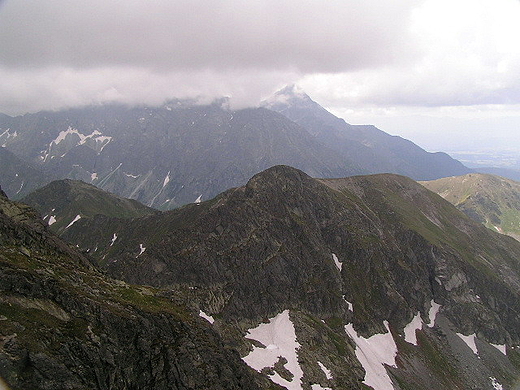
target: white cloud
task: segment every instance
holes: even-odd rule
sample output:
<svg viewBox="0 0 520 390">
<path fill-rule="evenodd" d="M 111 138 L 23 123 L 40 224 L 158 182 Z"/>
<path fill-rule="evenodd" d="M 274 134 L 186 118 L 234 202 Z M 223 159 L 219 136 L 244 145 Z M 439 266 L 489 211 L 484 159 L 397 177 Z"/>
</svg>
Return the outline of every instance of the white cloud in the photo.
<svg viewBox="0 0 520 390">
<path fill-rule="evenodd" d="M 295 81 L 305 73 L 350 71 L 355 69 L 376 68 L 389 63 L 401 63 L 416 53 L 412 50 L 402 54 L 402 44 L 410 37 L 407 28 L 414 0 L 406 0 L 384 3 L 374 0 L 360 2 L 355 0 L 284 0 L 253 0 L 245 2 L 241 0 L 139 1 L 92 0 L 87 2 L 66 0 L 6 0 L 0 8 L 0 72 L 6 82 L 0 89 L 0 111 L 16 112 L 113 100 L 154 104 L 170 97 L 204 94 L 225 94 L 234 96 L 239 105 L 255 103 L 278 86 Z"/>
<path fill-rule="evenodd" d="M 520 31 L 520 0 L 398 0 L 390 2 L 375 0 L 250 0 L 155 0 L 149 1 L 79 0 L 4 0 L 0 6 L 0 111 L 10 114 L 111 101 L 133 104 L 159 104 L 171 97 L 231 96 L 235 107 L 253 105 L 284 84 L 298 82 L 311 97 L 353 123 L 374 123 L 385 130 L 416 139 L 421 127 L 430 133 L 442 132 L 443 123 L 453 123 L 444 127 L 456 132 L 462 116 L 474 115 L 487 121 L 496 119 L 498 135 L 512 132 L 511 118 L 520 117 L 516 113 L 520 103 L 520 46 L 517 42 Z M 434 141 L 434 135 L 422 138 Z"/>
<path fill-rule="evenodd" d="M 320 100 L 331 106 L 347 105 L 356 106 L 390 106 L 394 105 L 411 106 L 453 106 L 520 103 L 520 46 L 515 42 L 520 33 L 520 4 L 517 0 L 479 1 L 456 0 L 429 0 L 413 11 L 411 28 L 413 38 L 408 44 L 422 53 L 420 60 L 377 69 L 363 69 L 352 72 L 311 74 L 304 77 L 300 84 L 311 93 L 315 93 Z"/>
</svg>

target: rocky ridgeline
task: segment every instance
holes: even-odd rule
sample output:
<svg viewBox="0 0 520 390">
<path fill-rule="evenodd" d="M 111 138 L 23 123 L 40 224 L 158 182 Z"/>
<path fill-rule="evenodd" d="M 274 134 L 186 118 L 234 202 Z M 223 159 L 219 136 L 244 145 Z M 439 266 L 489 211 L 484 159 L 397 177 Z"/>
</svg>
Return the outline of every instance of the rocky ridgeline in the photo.
<svg viewBox="0 0 520 390">
<path fill-rule="evenodd" d="M 519 344 L 520 246 L 515 241 L 492 232 L 467 217 L 441 198 L 410 179 L 392 174 L 321 180 L 312 179 L 301 171 L 285 166 L 275 166 L 253 177 L 245 186 L 229 190 L 212 200 L 156 215 L 123 222 L 102 216 L 76 223 L 65 232 L 64 237 L 92 255 L 109 274 L 132 283 L 148 284 L 186 293 L 201 310 L 215 317 L 214 326 L 228 344 L 247 356 L 255 344 L 245 338 L 246 330 L 289 309 L 299 342 L 298 361 L 303 368 L 302 384 L 318 383 L 336 388 L 361 388 L 368 366 L 361 367 L 359 352 L 364 341 L 386 333 L 395 345 L 396 360 L 386 363 L 393 382 L 426 390 L 432 382 L 443 388 L 468 388 L 486 382 L 485 388 L 492 388 L 490 377 L 507 384 L 519 371 L 514 364 L 517 354 L 515 347 Z M 270 375 L 287 376 L 284 363 L 280 361 L 264 373 Z M 404 337 L 412 323 L 417 325 L 417 339 L 414 343 Z M 464 335 L 478 342 L 473 352 L 462 339 Z M 334 379 L 325 378 L 318 361 L 331 370 Z"/>
<path fill-rule="evenodd" d="M 176 298 L 161 297 L 160 291 L 109 279 L 95 270 L 85 257 L 48 232 L 33 210 L 23 205 L 9 201 L 2 191 L 0 199 L 0 375 L 12 389 L 245 389 L 275 388 L 243 363 L 236 352 L 224 347 L 219 335 L 203 320 Z"/>
<path fill-rule="evenodd" d="M 343 297 L 358 306 L 353 315 L 354 326 L 366 335 L 381 329 L 383 319 L 402 327 L 417 311 L 426 314 L 432 298 L 445 305 L 445 314 L 460 307 L 458 303 L 467 303 L 468 316 L 454 315 L 453 319 L 469 330 L 478 330 L 494 341 L 520 342 L 518 331 L 512 323 L 507 327 L 507 313 L 520 313 L 516 303 L 508 301 L 520 291 L 517 259 L 520 253 L 517 245 L 492 233 L 470 220 L 442 199 L 411 180 L 400 176 L 382 175 L 318 181 L 293 168 L 277 166 L 253 177 L 246 186 L 230 190 L 211 201 L 136 220 L 129 223 L 101 217 L 92 221 L 77 222 L 63 236 L 96 256 L 112 275 L 130 282 L 166 286 L 184 283 L 199 287 L 224 286 L 229 297 L 218 310 L 221 315 L 257 318 L 274 314 L 286 307 L 301 308 L 321 316 L 335 315 L 349 319 Z M 478 320 L 484 310 L 501 311 L 504 316 L 499 322 Z M 332 253 L 338 258 L 340 270 L 333 260 Z M 507 309 L 500 305 L 507 300 Z"/>
</svg>

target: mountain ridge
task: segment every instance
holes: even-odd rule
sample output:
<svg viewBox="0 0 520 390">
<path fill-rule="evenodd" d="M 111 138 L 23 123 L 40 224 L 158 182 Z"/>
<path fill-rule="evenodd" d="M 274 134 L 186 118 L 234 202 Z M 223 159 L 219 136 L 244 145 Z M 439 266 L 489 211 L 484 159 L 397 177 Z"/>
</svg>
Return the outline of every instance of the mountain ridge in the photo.
<svg viewBox="0 0 520 390">
<path fill-rule="evenodd" d="M 143 286 L 131 286 L 123 282 L 110 279 L 100 273 L 85 256 L 49 232 L 34 210 L 23 204 L 12 202 L 0 190 L 0 322 L 0 375 L 12 389 L 61 389 L 65 388 L 86 389 L 135 388 L 174 389 L 186 388 L 201 389 L 278 389 L 275 385 L 262 378 L 242 362 L 236 352 L 224 346 L 220 337 L 181 295 L 165 295 L 162 291 Z"/>
<path fill-rule="evenodd" d="M 263 106 L 273 110 L 279 112 L 307 129 L 314 137 L 325 145 L 345 155 L 349 155 L 370 173 L 394 173 L 404 175 L 417 180 L 430 180 L 442 177 L 464 174 L 472 171 L 444 153 L 431 153 L 427 152 L 409 140 L 397 136 L 393 136 L 371 125 L 350 125 L 344 120 L 335 116 L 310 98 L 305 92 L 296 86 L 292 85 L 279 90 L 270 98 L 263 102 Z"/>
<path fill-rule="evenodd" d="M 78 216 L 82 218 L 91 218 L 98 214 L 113 217 L 129 219 L 151 214 L 157 213 L 157 210 L 149 208 L 134 200 L 119 197 L 102 190 L 95 186 L 81 181 L 66 179 L 51 182 L 47 185 L 34 191 L 19 201 L 34 207 L 42 216 L 49 225 L 51 230 L 59 234 L 74 222 Z"/>
<path fill-rule="evenodd" d="M 479 173 L 473 173 L 466 175 L 440 179 L 433 181 L 421 182 L 425 187 L 437 193 L 454 205 L 474 220 L 497 232 L 509 235 L 518 240 L 520 239 L 520 183 L 494 175 Z"/>
<path fill-rule="evenodd" d="M 56 178 L 79 179 L 121 196 L 138 200 L 149 206 L 166 209 L 193 202 L 200 197 L 208 199 L 231 187 L 244 184 L 252 175 L 270 166 L 282 163 L 294 165 L 316 176 L 334 177 L 363 172 L 354 162 L 317 142 L 301 127 L 278 113 L 260 108 L 229 111 L 216 104 L 207 106 L 189 106 L 172 104 L 157 108 L 143 107 L 106 106 L 72 109 L 61 112 L 45 112 L 13 118 L 9 123 L 9 129 L 16 137 L 0 139 L 10 151 L 43 169 L 54 173 Z M 8 126 L 0 123 L 0 130 Z"/>
<path fill-rule="evenodd" d="M 509 387 L 520 374 L 517 346 L 520 342 L 518 329 L 520 286 L 520 246 L 516 241 L 493 232 L 468 218 L 447 201 L 408 178 L 393 173 L 335 179 L 313 179 L 300 170 L 285 166 L 275 166 L 253 176 L 245 186 L 230 189 L 213 199 L 152 215 L 126 220 L 99 215 L 78 221 L 62 234 L 71 244 L 88 253 L 105 272 L 128 283 L 153 285 L 168 297 L 181 297 L 218 332 L 226 347 L 238 350 L 244 361 L 268 379 L 290 389 L 314 390 L 318 388 L 351 389 L 391 389 L 471 388 L 494 389 L 495 383 Z M 380 356 L 377 351 L 389 347 L 391 355 Z M 274 338 L 266 340 L 258 329 L 263 329 Z"/>
</svg>

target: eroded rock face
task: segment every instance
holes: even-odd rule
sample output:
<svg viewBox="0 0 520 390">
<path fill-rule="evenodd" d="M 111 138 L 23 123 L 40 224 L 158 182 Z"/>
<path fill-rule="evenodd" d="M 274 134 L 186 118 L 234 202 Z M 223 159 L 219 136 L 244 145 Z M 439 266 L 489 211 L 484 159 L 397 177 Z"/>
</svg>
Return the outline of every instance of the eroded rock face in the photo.
<svg viewBox="0 0 520 390">
<path fill-rule="evenodd" d="M 159 291 L 109 279 L 97 272 L 83 256 L 52 235 L 34 216 L 34 212 L 26 206 L 11 202 L 0 192 L 0 375 L 12 389 L 255 389 L 266 387 L 266 382 L 246 366 L 235 351 L 225 348 L 219 336 L 194 312 L 181 303 L 179 297 L 162 298 Z"/>
</svg>

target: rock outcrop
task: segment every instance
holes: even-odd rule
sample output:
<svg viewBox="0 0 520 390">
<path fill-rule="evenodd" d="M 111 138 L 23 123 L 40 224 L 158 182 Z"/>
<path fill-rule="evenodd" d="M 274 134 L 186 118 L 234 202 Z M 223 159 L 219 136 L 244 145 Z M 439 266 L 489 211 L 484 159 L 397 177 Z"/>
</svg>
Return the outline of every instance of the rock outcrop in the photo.
<svg viewBox="0 0 520 390">
<path fill-rule="evenodd" d="M 86 258 L 50 233 L 29 207 L 9 201 L 1 191 L 0 196 L 0 375 L 12 389 L 245 389 L 276 388 L 249 368 L 241 361 L 237 352 L 225 347 L 217 333 L 178 297 L 147 287 L 134 286 L 110 279 L 98 272 Z"/>
</svg>

